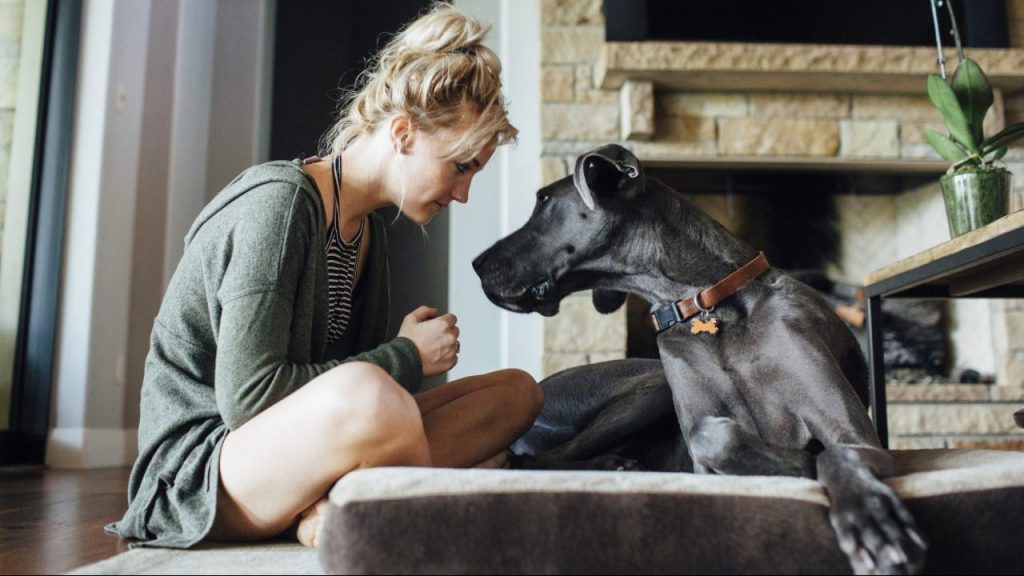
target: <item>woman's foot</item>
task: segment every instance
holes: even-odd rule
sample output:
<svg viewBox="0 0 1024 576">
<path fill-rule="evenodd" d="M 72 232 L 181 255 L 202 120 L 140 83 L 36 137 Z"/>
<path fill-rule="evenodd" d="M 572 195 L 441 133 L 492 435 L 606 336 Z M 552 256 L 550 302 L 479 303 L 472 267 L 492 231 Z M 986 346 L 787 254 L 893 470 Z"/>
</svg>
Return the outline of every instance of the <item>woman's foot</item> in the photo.
<svg viewBox="0 0 1024 576">
<path fill-rule="evenodd" d="M 305 546 L 316 549 L 322 528 L 322 524 L 327 512 L 329 504 L 328 497 L 323 497 L 300 514 L 297 522 L 296 531 L 296 537 L 299 542 Z"/>
</svg>

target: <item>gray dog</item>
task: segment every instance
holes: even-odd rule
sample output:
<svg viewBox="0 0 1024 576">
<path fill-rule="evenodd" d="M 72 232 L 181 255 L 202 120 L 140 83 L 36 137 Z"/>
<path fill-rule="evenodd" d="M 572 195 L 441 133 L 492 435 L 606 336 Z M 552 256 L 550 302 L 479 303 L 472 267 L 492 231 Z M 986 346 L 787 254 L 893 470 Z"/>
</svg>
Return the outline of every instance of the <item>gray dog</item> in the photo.
<svg viewBox="0 0 1024 576">
<path fill-rule="evenodd" d="M 787 475 L 818 479 L 829 492 L 830 518 L 840 545 L 856 573 L 909 573 L 921 569 L 926 546 L 904 505 L 881 479 L 899 473 L 894 459 L 881 446 L 865 408 L 867 393 L 865 360 L 853 336 L 816 291 L 768 265 L 763 255 L 746 245 L 672 189 L 644 175 L 640 161 L 623 147 L 607 145 L 578 157 L 573 175 L 541 189 L 528 223 L 480 255 L 473 264 L 491 301 L 509 310 L 555 315 L 561 299 L 573 292 L 592 289 L 595 306 L 602 312 L 614 311 L 631 292 L 651 303 L 662 363 L 635 360 L 591 366 L 564 374 L 544 391 L 556 397 L 554 408 L 540 419 L 541 430 L 526 439 L 546 438 L 556 447 L 535 456 L 540 465 L 593 453 L 596 444 L 617 441 L 630 445 L 597 466 L 622 468 L 636 458 L 647 468 L 741 475 Z M 666 432 L 658 425 L 671 413 L 670 398 L 678 432 Z M 579 383 L 595 382 L 596 399 L 588 401 Z"/>
</svg>

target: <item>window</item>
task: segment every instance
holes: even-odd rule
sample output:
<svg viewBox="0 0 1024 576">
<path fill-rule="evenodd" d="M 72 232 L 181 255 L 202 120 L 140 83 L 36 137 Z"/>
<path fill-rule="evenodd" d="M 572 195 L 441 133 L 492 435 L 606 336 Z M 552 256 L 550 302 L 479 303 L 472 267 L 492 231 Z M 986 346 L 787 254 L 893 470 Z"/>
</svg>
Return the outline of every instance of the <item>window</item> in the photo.
<svg viewBox="0 0 1024 576">
<path fill-rule="evenodd" d="M 48 423 L 60 258 L 73 100 L 81 5 L 76 0 L 6 0 L 0 3 L 0 464 L 42 463 Z"/>
</svg>

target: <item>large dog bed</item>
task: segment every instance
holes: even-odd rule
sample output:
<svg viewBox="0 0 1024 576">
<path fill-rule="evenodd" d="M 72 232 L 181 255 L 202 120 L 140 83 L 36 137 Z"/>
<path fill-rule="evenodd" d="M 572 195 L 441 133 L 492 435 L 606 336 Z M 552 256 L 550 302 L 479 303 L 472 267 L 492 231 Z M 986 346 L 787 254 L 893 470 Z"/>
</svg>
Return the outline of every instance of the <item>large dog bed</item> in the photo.
<svg viewBox="0 0 1024 576">
<path fill-rule="evenodd" d="M 816 481 L 783 477 L 749 477 L 633 472 L 577 472 L 380 468 L 354 472 L 341 479 L 330 492 L 330 508 L 319 544 L 320 563 L 326 571 L 336 573 L 571 573 L 590 574 L 655 573 L 851 573 L 846 557 L 841 553 L 828 519 L 826 493 Z M 929 543 L 927 573 L 1024 573 L 1024 453 L 977 450 L 893 451 L 904 473 L 888 482 L 904 500 Z"/>
</svg>

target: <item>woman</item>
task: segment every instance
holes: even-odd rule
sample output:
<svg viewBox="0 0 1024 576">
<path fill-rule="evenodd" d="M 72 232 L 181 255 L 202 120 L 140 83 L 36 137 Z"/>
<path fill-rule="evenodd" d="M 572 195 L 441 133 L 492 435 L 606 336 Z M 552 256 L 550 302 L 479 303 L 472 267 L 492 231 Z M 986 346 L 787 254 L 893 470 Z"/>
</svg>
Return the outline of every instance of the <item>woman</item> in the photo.
<svg viewBox="0 0 1024 576">
<path fill-rule="evenodd" d="M 455 316 L 423 306 L 406 315 L 396 338 L 384 343 L 389 304 L 385 228 L 375 209 L 394 204 L 412 221 L 424 225 L 452 201 L 466 202 L 472 177 L 486 166 L 496 147 L 516 139 L 501 94 L 500 61 L 482 42 L 487 30 L 451 7 L 440 4 L 408 26 L 384 48 L 330 132 L 325 157 L 258 165 L 241 174 L 202 211 L 186 238 L 186 251 L 168 287 L 153 329 L 143 385 L 138 457 L 129 484 L 129 510 L 109 530 L 154 546 L 188 547 L 205 538 L 232 540 L 263 539 L 292 529 L 301 543 L 315 547 L 327 491 L 338 478 L 355 469 L 379 466 L 500 467 L 507 447 L 529 428 L 541 408 L 542 393 L 526 372 L 507 370 L 462 379 L 416 395 L 423 378 L 445 373 L 456 364 L 460 338 Z"/>
</svg>

